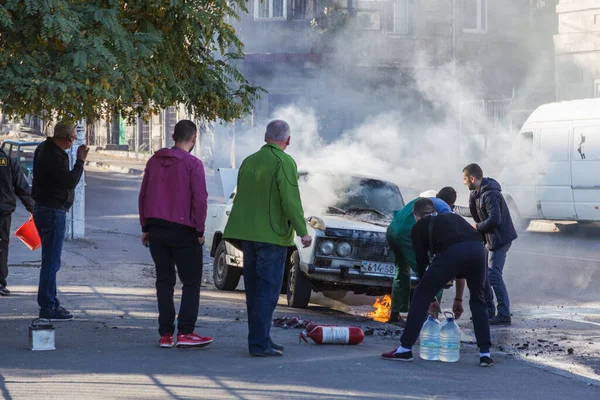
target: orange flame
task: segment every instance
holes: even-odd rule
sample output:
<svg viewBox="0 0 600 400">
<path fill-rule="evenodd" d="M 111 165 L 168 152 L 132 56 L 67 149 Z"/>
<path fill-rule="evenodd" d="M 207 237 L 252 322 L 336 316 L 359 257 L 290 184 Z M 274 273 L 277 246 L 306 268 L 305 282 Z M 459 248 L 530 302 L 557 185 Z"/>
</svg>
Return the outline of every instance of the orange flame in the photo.
<svg viewBox="0 0 600 400">
<path fill-rule="evenodd" d="M 391 296 L 387 294 L 382 298 L 377 298 L 373 306 L 375 310 L 367 315 L 375 321 L 383 322 L 387 322 L 389 318 L 391 310 Z"/>
</svg>

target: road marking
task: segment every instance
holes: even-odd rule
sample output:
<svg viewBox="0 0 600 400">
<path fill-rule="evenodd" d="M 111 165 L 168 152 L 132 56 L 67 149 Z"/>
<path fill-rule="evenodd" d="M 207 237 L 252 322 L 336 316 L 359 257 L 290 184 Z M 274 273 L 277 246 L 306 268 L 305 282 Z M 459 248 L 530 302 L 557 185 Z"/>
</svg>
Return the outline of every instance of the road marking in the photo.
<svg viewBox="0 0 600 400">
<path fill-rule="evenodd" d="M 565 259 L 591 262 L 600 263 L 600 259 L 594 259 L 579 257 L 568 256 L 553 254 L 534 252 L 530 251 L 518 250 L 514 250 L 513 252 L 526 254 L 539 256 L 550 257 Z"/>
</svg>

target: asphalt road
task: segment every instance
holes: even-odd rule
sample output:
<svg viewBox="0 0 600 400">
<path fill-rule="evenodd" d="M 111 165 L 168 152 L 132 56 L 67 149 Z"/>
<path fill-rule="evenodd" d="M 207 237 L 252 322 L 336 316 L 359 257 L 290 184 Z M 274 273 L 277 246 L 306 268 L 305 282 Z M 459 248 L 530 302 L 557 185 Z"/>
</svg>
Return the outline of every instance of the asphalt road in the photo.
<svg viewBox="0 0 600 400">
<path fill-rule="evenodd" d="M 494 343 L 504 350 L 544 366 L 549 366 L 595 379 L 600 375 L 600 360 L 593 355 L 600 350 L 600 342 L 596 340 L 600 332 L 600 302 L 598 298 L 598 283 L 600 279 L 600 224 L 583 226 L 573 225 L 559 225 L 557 231 L 553 225 L 531 224 L 538 231 L 523 232 L 510 250 L 505 270 L 505 278 L 512 300 L 513 324 L 512 328 L 494 328 Z M 139 227 L 137 217 L 137 196 L 141 182 L 141 177 L 90 170 L 87 177 L 87 222 L 89 231 L 114 231 L 126 235 L 139 236 Z M 313 303 L 344 312 L 365 315 L 374 301 L 372 297 L 348 295 L 342 302 L 334 301 L 313 293 Z M 541 339 L 559 343 L 548 350 L 544 347 L 534 352 L 521 345 L 529 340 L 536 342 Z M 208 179 L 209 193 L 218 192 L 214 180 Z M 575 348 L 574 357 L 567 357 L 568 348 Z M 468 309 L 461 323 L 468 321 Z M 211 272 L 209 263 L 205 276 Z M 466 323 L 465 328 L 469 331 L 470 325 Z M 450 293 L 446 299 L 454 297 Z"/>
</svg>

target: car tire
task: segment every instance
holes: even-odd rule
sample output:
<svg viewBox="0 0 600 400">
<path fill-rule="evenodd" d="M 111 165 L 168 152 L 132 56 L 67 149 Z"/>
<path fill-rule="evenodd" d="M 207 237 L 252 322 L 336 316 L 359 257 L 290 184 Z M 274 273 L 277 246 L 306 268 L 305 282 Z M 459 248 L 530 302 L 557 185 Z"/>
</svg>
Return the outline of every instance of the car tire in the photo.
<svg viewBox="0 0 600 400">
<path fill-rule="evenodd" d="M 287 282 L 287 302 L 290 307 L 299 308 L 307 308 L 309 303 L 312 291 L 312 283 L 303 273 L 300 268 L 300 261 L 298 251 L 296 250 L 291 253 L 289 261 L 290 261 L 290 265 Z"/>
<path fill-rule="evenodd" d="M 324 296 L 328 298 L 336 301 L 340 301 L 345 298 L 346 294 L 347 295 L 348 291 L 344 290 L 325 290 L 322 292 Z"/>
<path fill-rule="evenodd" d="M 242 269 L 240 268 L 227 265 L 226 260 L 227 254 L 225 241 L 221 241 L 216 249 L 213 266 L 213 278 L 216 289 L 227 291 L 232 291 L 236 289 L 238 285 L 242 271 Z"/>
<path fill-rule="evenodd" d="M 522 217 L 520 213 L 513 200 L 509 199 L 507 203 L 515 230 L 518 232 L 525 232 L 530 224 L 531 220 Z"/>
</svg>

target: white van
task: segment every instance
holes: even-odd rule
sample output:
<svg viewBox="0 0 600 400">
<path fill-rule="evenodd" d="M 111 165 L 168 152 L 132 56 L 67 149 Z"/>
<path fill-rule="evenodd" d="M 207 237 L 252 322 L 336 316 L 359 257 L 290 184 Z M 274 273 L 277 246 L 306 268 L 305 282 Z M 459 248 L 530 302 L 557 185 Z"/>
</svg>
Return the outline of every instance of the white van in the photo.
<svg viewBox="0 0 600 400">
<path fill-rule="evenodd" d="M 517 157 L 509 162 L 503 173 L 503 191 L 515 220 L 523 222 L 533 219 L 586 221 L 600 221 L 600 99 L 586 99 L 544 105 L 535 110 L 525 123 L 518 136 L 515 147 Z"/>
</svg>

